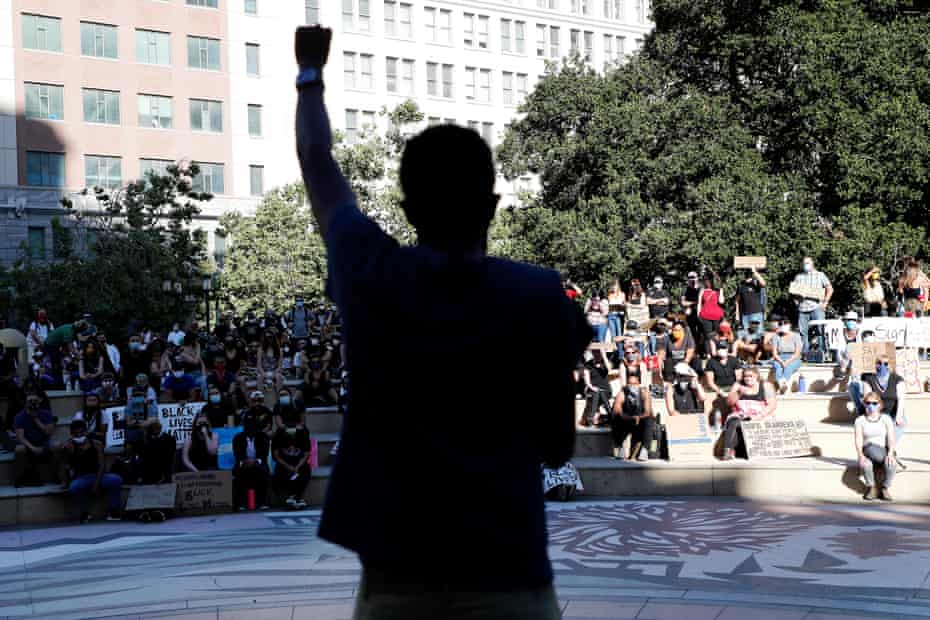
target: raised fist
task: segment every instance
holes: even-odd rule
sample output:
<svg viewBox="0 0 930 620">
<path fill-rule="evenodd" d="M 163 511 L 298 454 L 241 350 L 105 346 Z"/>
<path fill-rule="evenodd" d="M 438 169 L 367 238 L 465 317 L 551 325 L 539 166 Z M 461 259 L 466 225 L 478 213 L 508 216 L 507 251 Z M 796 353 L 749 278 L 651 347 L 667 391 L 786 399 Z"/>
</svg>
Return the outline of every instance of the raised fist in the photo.
<svg viewBox="0 0 930 620">
<path fill-rule="evenodd" d="M 297 28 L 295 35 L 295 54 L 298 64 L 302 68 L 310 68 L 323 69 L 328 59 L 333 30 L 319 26 L 302 26 Z"/>
</svg>

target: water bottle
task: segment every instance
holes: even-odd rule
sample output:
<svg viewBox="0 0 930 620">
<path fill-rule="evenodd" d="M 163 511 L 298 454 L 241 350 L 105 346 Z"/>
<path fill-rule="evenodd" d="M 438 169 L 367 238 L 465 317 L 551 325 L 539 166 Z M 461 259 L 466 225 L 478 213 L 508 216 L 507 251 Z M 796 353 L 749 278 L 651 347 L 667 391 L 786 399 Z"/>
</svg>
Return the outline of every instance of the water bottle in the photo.
<svg viewBox="0 0 930 620">
<path fill-rule="evenodd" d="M 719 409 L 714 409 L 712 413 L 712 427 L 715 432 L 720 432 L 722 423 L 722 415 Z"/>
<path fill-rule="evenodd" d="M 927 379 L 924 386 L 925 392 L 930 392 L 930 377 Z"/>
<path fill-rule="evenodd" d="M 805 377 L 802 375 L 799 376 L 798 385 L 798 392 L 801 393 L 805 393 L 807 389 L 807 385 Z"/>
</svg>

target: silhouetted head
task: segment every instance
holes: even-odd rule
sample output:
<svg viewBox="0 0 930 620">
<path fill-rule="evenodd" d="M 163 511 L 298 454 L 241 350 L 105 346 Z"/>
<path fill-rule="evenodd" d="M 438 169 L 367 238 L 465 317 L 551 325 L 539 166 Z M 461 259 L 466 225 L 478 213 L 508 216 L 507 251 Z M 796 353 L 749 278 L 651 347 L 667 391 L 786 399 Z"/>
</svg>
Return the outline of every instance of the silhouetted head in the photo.
<svg viewBox="0 0 930 620">
<path fill-rule="evenodd" d="M 408 219 L 417 231 L 421 243 L 446 252 L 463 253 L 485 247 L 488 228 L 493 217 L 499 198 L 494 192 L 495 172 L 491 150 L 476 131 L 452 125 L 439 125 L 427 129 L 407 142 L 401 161 L 400 182 L 404 197 L 402 205 Z"/>
</svg>

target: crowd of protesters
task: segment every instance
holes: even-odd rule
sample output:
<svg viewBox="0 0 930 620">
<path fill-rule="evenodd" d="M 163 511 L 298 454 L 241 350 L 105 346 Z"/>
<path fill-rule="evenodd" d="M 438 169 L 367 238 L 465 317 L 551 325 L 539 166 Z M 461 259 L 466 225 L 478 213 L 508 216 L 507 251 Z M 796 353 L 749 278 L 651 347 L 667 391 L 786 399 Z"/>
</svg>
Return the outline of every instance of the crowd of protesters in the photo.
<svg viewBox="0 0 930 620">
<path fill-rule="evenodd" d="M 696 413 L 707 415 L 713 428 L 723 434 L 722 460 L 732 460 L 740 447 L 740 423 L 774 416 L 779 394 L 786 394 L 804 362 L 826 362 L 825 341 L 819 321 L 824 321 L 834 289 L 827 275 L 817 270 L 811 257 L 805 257 L 791 288 L 804 294 L 792 294 L 796 319 L 767 313 L 766 279 L 757 268 L 747 269 L 734 292 L 727 294 L 713 269 L 689 272 L 679 295 L 672 294 L 662 276 L 656 276 L 647 290 L 634 278 L 625 291 L 618 280 L 610 284 L 605 295 L 595 290 L 586 299 L 581 289 L 568 278 L 562 279 L 566 295 L 581 304 L 592 330 L 593 345 L 575 370 L 576 393 L 585 403 L 579 422 L 581 426 L 609 426 L 614 442 L 614 458 L 633 458 L 643 461 L 659 457 L 657 420 L 653 401 L 660 399 L 669 415 Z M 930 282 L 917 260 L 909 258 L 905 260 L 895 296 L 887 294 L 879 281 L 880 271 L 872 267 L 862 278 L 861 314 L 853 310 L 842 315 L 844 330 L 840 343 L 831 343 L 835 377 L 847 379 L 851 405 L 860 414 L 855 441 L 867 488 L 866 499 L 889 498 L 893 469 L 905 467 L 896 456 L 906 424 L 903 379 L 889 370 L 887 359 L 877 361 L 875 371 L 852 377 L 847 345 L 875 337 L 860 330 L 861 318 L 894 315 L 919 318 L 927 311 Z M 876 487 L 873 466 L 882 466 L 888 471 L 881 491 Z M 631 437 L 629 455 L 620 453 L 626 437 Z M 770 382 L 760 373 L 767 369 Z"/>
<path fill-rule="evenodd" d="M 211 329 L 196 319 L 188 325 L 176 323 L 163 333 L 135 323 L 117 338 L 95 325 L 91 314 L 55 328 L 44 310 L 39 310 L 26 335 L 29 365 L 25 380 L 20 380 L 15 356 L 0 345 L 0 379 L 8 407 L 2 430 L 2 448 L 14 451 L 18 445 L 22 463 L 16 486 L 43 484 L 43 470 L 53 469 L 75 498 L 83 521 L 89 520 L 88 499 L 102 491 L 109 499 L 108 518 L 119 518 L 119 500 L 121 484 L 156 484 L 171 481 L 174 470 L 201 471 L 218 469 L 218 427 L 242 427 L 233 440 L 235 505 L 244 509 L 253 491 L 255 507 L 265 507 L 269 487 L 292 509 L 306 506 L 302 496 L 310 478 L 309 456 L 311 444 L 302 413 L 309 407 L 345 407 L 348 385 L 340 317 L 335 305 L 303 302 L 299 297 L 289 311 L 281 315 L 267 309 L 261 317 L 250 311 L 241 319 L 228 313 Z M 160 426 L 158 403 L 203 403 L 187 440 L 181 445 Z M 54 439 L 56 423 L 47 393 L 50 389 L 81 393 L 83 406 L 72 417 L 69 440 L 57 444 Z M 114 423 L 113 409 L 124 411 L 118 422 L 126 434 L 123 452 L 108 469 L 104 455 L 108 427 Z M 166 518 L 161 510 L 143 514 L 143 520 Z"/>
</svg>

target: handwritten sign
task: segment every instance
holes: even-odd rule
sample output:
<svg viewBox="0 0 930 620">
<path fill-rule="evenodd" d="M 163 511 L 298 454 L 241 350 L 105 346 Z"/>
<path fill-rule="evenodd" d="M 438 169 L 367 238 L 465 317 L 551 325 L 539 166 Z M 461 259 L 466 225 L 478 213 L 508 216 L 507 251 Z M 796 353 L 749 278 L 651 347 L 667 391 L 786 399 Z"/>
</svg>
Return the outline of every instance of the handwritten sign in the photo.
<svg viewBox="0 0 930 620">
<path fill-rule="evenodd" d="M 175 481 L 177 485 L 177 505 L 180 512 L 189 514 L 232 510 L 232 473 L 228 471 L 203 471 L 179 473 L 175 475 Z"/>
<path fill-rule="evenodd" d="M 184 443 L 190 436 L 194 419 L 203 407 L 204 403 L 198 402 L 196 403 L 176 403 L 159 405 L 159 418 L 162 424 L 163 432 L 171 434 L 177 442 L 178 449 L 182 448 Z"/>
<path fill-rule="evenodd" d="M 763 256 L 738 256 L 734 258 L 734 269 L 765 269 L 767 265 L 767 257 Z"/>
<path fill-rule="evenodd" d="M 103 419 L 108 420 L 106 438 L 106 447 L 120 447 L 125 445 L 126 425 L 125 408 L 124 406 L 106 408 L 103 412 Z"/>
<path fill-rule="evenodd" d="M 772 420 L 753 422 L 745 422 L 741 424 L 742 435 L 746 448 L 748 458 L 787 458 L 811 455 L 811 440 L 804 420 Z"/>
<path fill-rule="evenodd" d="M 669 460 L 677 462 L 704 462 L 713 457 L 713 446 L 714 442 L 709 428 L 707 416 L 701 412 L 693 414 L 681 414 L 673 416 L 663 416 L 667 431 Z"/>
<path fill-rule="evenodd" d="M 852 372 L 854 376 L 875 372 L 875 363 L 878 358 L 884 355 L 888 355 L 891 372 L 895 372 L 896 368 L 896 350 L 894 342 L 871 342 L 869 343 L 853 343 L 848 346 L 849 355 L 852 362 Z"/>
<path fill-rule="evenodd" d="M 907 322 L 905 344 L 909 348 L 930 348 L 930 318 L 925 317 L 917 319 L 905 319 Z"/>
<path fill-rule="evenodd" d="M 825 289 L 818 286 L 811 286 L 795 281 L 789 287 L 789 294 L 795 296 L 805 299 L 809 299 L 823 301 L 825 297 Z"/>
<path fill-rule="evenodd" d="M 173 510 L 176 505 L 177 484 L 173 483 L 168 484 L 146 485 L 134 485 L 129 487 L 129 494 L 125 508 L 126 511 L 158 510 Z"/>
<path fill-rule="evenodd" d="M 904 379 L 907 393 L 920 393 L 924 390 L 921 383 L 920 370 L 920 362 L 917 349 L 912 348 L 908 348 L 900 351 L 897 355 L 901 358 L 899 366 L 900 374 Z"/>
</svg>

